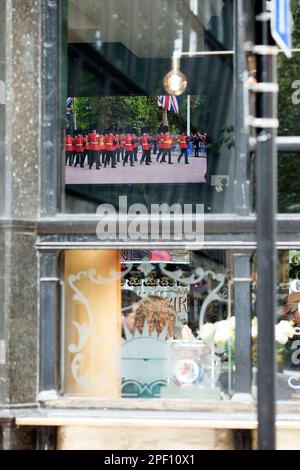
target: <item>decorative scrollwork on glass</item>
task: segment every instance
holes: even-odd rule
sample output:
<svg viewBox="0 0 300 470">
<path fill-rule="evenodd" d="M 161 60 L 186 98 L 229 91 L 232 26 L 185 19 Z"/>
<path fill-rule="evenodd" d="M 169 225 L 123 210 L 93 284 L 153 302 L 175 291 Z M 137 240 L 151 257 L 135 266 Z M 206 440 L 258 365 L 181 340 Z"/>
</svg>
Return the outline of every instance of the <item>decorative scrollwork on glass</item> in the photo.
<svg viewBox="0 0 300 470">
<path fill-rule="evenodd" d="M 94 268 L 89 269 L 87 273 L 88 278 L 95 284 L 103 284 L 101 285 L 108 284 L 114 282 L 123 278 L 132 270 L 133 266 L 133 264 L 129 265 L 123 264 L 127 267 L 125 268 L 127 269 L 119 271 L 111 270 L 109 274 L 109 277 L 105 277 L 98 273 L 97 275 L 97 270 Z"/>
<path fill-rule="evenodd" d="M 180 269 L 179 269 L 175 271 L 170 271 L 166 269 L 166 265 L 167 264 L 164 263 L 160 264 L 160 269 L 163 274 L 172 279 L 183 285 L 193 285 L 198 283 L 202 281 L 204 277 L 204 270 L 200 267 L 195 269 L 195 271 L 191 276 L 187 277 L 184 276 L 184 271 Z"/>
<path fill-rule="evenodd" d="M 74 357 L 71 364 L 71 369 L 72 375 L 76 382 L 80 385 L 84 387 L 88 387 L 92 385 L 87 373 L 80 374 L 79 372 L 83 367 L 85 359 L 85 357 L 83 353 L 79 353 L 74 356 Z"/>
<path fill-rule="evenodd" d="M 291 376 L 290 378 L 289 376 L 288 382 L 289 386 L 294 389 L 300 389 L 300 382 L 299 384 L 295 384 L 294 381 L 299 381 L 300 379 L 300 377 Z"/>
<path fill-rule="evenodd" d="M 75 293 L 72 298 L 73 301 L 77 301 L 81 303 L 84 307 L 87 313 L 87 323 L 81 324 L 75 321 L 72 321 L 73 326 L 76 328 L 78 335 L 78 341 L 77 345 L 74 343 L 69 344 L 68 350 L 72 353 L 77 353 L 82 350 L 87 342 L 90 335 L 92 331 L 93 323 L 93 313 L 89 302 L 85 295 L 76 287 L 75 282 L 87 276 L 87 272 L 81 272 L 76 275 L 70 275 L 68 281 L 71 288 Z"/>
<path fill-rule="evenodd" d="M 199 328 L 200 330 L 204 323 L 205 314 L 208 306 L 211 302 L 217 301 L 223 303 L 227 303 L 229 299 L 222 297 L 219 293 L 223 287 L 225 282 L 225 275 L 221 273 L 217 274 L 211 271 L 206 271 L 204 276 L 211 276 L 212 279 L 217 281 L 218 285 L 209 293 L 203 302 L 202 306 L 201 307 L 199 319 Z"/>
</svg>

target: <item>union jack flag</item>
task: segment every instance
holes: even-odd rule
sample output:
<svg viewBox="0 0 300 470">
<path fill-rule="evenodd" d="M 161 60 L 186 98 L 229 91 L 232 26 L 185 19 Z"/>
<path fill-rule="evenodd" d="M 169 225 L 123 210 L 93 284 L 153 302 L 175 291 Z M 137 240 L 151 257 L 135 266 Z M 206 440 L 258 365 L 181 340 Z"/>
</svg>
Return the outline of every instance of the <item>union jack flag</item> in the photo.
<svg viewBox="0 0 300 470">
<path fill-rule="evenodd" d="M 158 106 L 168 110 L 168 111 L 177 113 L 178 114 L 179 113 L 179 109 L 178 100 L 176 96 L 170 95 L 163 95 L 157 97 L 157 102 Z"/>
<path fill-rule="evenodd" d="M 66 101 L 66 113 L 67 121 L 70 121 L 71 109 L 73 101 L 73 99 L 74 98 L 68 97 Z"/>
</svg>

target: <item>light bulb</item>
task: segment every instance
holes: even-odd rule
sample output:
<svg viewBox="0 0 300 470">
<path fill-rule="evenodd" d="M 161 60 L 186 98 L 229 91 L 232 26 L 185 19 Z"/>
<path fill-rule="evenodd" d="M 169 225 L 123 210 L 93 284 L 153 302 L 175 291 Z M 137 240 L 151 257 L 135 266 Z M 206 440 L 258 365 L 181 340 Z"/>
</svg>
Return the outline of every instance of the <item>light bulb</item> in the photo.
<svg viewBox="0 0 300 470">
<path fill-rule="evenodd" d="M 169 95 L 175 95 L 177 96 L 182 94 L 185 92 L 187 85 L 187 79 L 185 75 L 180 71 L 179 66 L 179 58 L 173 55 L 172 62 L 172 70 L 164 76 L 163 84 L 166 91 Z"/>
</svg>

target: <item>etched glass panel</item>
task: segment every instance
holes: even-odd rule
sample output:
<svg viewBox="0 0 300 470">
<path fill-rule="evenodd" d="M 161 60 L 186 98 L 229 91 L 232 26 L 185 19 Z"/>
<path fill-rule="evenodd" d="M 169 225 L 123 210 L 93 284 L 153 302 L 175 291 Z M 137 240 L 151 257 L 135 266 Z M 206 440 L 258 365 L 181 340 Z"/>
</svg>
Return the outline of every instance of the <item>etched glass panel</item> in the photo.
<svg viewBox="0 0 300 470">
<path fill-rule="evenodd" d="M 64 367 L 64 394 L 110 399 L 129 398 L 151 398 L 204 400 L 211 399 L 230 399 L 234 390 L 234 358 L 235 322 L 232 305 L 232 256 L 230 252 L 216 251 L 195 251 L 175 250 L 71 251 L 65 252 Z"/>
</svg>

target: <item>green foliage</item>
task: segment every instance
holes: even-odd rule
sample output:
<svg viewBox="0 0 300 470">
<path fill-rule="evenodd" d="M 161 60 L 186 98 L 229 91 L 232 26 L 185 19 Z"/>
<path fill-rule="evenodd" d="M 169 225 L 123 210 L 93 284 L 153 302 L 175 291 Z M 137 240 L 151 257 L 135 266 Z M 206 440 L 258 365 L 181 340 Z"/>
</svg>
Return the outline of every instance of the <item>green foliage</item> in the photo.
<svg viewBox="0 0 300 470">
<path fill-rule="evenodd" d="M 103 130 L 110 126 L 125 129 L 129 126 L 134 129 L 139 133 L 143 127 L 147 127 L 151 133 L 156 133 L 162 123 L 162 109 L 157 106 L 157 98 L 145 96 L 115 96 L 111 97 L 76 97 L 71 117 L 71 127 L 74 127 L 75 112 L 76 114 L 77 128 L 82 129 L 87 129 L 91 126 L 96 125 L 98 129 Z M 191 128 L 203 128 L 206 101 L 204 96 L 191 96 Z M 187 97 L 181 97 L 179 107 L 180 114 L 168 112 L 169 129 L 171 133 L 179 133 L 181 126 L 186 127 L 187 103 Z M 90 106 L 91 111 L 87 110 Z"/>
<path fill-rule="evenodd" d="M 208 150 L 209 149 L 216 150 L 220 150 L 220 149 L 224 144 L 229 150 L 233 148 L 235 144 L 234 139 L 234 127 L 232 126 L 227 126 L 222 128 L 221 129 L 221 136 L 219 140 L 213 143 L 207 145 Z"/>
<path fill-rule="evenodd" d="M 90 124 L 95 125 L 100 129 L 103 130 L 109 126 L 125 128 L 129 126 L 140 132 L 141 128 L 145 126 L 149 128 L 153 132 L 157 130 L 162 118 L 162 113 L 157 105 L 154 97 L 141 96 L 125 97 L 114 96 L 112 97 L 93 97 L 89 98 L 81 97 L 76 98 L 75 103 L 75 107 L 73 110 L 73 120 L 75 111 L 77 116 L 77 127 L 88 128 Z M 86 109 L 86 106 L 90 106 L 92 110 L 89 118 L 89 113 Z"/>
</svg>

